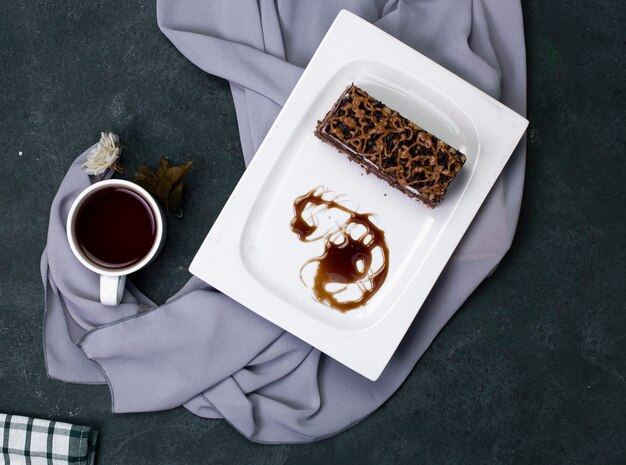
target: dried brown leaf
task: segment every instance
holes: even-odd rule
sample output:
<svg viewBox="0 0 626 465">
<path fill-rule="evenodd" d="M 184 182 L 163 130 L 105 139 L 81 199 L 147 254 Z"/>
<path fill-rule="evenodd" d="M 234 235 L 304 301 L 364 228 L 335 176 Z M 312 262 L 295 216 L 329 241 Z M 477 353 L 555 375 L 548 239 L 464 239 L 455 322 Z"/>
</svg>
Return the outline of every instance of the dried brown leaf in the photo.
<svg viewBox="0 0 626 465">
<path fill-rule="evenodd" d="M 166 158 L 162 158 L 155 173 L 150 170 L 147 166 L 140 166 L 138 175 L 132 180 L 144 188 L 162 202 L 167 209 L 174 211 L 180 218 L 182 215 L 182 202 L 183 178 L 192 165 L 191 161 L 179 166 L 171 166 Z"/>
</svg>

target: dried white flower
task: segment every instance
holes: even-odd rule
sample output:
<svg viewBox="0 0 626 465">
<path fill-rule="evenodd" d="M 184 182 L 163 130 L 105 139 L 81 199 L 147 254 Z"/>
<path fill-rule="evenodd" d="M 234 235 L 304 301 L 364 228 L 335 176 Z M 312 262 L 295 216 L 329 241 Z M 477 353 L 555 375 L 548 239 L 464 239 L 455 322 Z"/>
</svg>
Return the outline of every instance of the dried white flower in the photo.
<svg viewBox="0 0 626 465">
<path fill-rule="evenodd" d="M 90 175 L 101 175 L 107 170 L 116 164 L 121 151 L 121 147 L 119 144 L 119 137 L 115 134 L 111 132 L 107 133 L 103 132 L 97 145 L 91 149 L 87 155 L 87 162 L 82 166 L 85 172 Z"/>
</svg>

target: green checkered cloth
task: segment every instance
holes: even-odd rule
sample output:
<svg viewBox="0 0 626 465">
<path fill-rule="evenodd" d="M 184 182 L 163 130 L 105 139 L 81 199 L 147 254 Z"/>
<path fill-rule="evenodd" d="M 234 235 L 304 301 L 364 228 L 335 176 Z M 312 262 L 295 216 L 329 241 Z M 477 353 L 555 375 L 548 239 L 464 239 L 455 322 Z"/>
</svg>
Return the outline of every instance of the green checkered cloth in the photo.
<svg viewBox="0 0 626 465">
<path fill-rule="evenodd" d="M 98 432 L 90 427 L 80 426 L 59 422 L 0 413 L 0 443 L 2 447 L 0 454 L 0 465 L 10 464 L 39 465 L 65 465 L 69 464 L 84 465 L 93 465 L 95 458 L 95 448 Z"/>
</svg>

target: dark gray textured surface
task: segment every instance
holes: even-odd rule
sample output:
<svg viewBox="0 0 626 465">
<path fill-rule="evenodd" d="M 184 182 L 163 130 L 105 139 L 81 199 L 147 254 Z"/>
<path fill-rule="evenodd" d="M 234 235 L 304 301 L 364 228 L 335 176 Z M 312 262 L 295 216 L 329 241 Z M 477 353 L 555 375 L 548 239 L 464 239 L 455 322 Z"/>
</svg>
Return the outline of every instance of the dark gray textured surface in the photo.
<svg viewBox="0 0 626 465">
<path fill-rule="evenodd" d="M 49 206 L 69 163 L 106 129 L 119 133 L 125 145 L 123 157 L 128 174 L 144 163 L 155 165 L 162 154 L 176 162 L 195 161 L 187 183 L 184 220 L 170 217 L 167 245 L 158 260 L 132 280 L 160 303 L 188 280 L 187 265 L 244 170 L 229 86 L 190 65 L 157 30 L 153 1 L 133 2 L 0 2 L 0 141 L 3 149 L 0 203 L 4 216 L 0 224 L 0 411 L 39 416 L 96 426 L 100 429 L 99 464 L 287 463 L 292 464 L 347 463 L 500 463 L 609 464 L 626 462 L 626 340 L 624 228 L 626 199 L 623 178 L 626 150 L 624 5 L 621 1 L 524 2 L 529 67 L 529 146 L 526 191 L 515 245 L 492 277 L 482 285 L 440 335 L 401 389 L 375 414 L 348 432 L 313 445 L 263 446 L 249 443 L 222 421 L 202 420 L 181 409 L 161 413 L 112 415 L 107 387 L 63 384 L 46 378 L 41 347 L 42 289 L 37 268 L 45 239 Z"/>
</svg>

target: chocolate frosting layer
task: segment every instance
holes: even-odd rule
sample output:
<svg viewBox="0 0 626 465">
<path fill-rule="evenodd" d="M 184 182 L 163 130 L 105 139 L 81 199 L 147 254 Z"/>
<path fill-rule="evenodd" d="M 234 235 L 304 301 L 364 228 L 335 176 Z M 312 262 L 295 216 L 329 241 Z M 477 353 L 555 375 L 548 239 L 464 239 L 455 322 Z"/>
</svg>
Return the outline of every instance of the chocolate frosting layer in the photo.
<svg viewBox="0 0 626 465">
<path fill-rule="evenodd" d="M 369 95 L 352 83 L 317 128 L 316 135 L 327 142 L 346 152 L 365 167 L 394 186 L 432 207 L 436 206 L 443 198 L 451 181 L 456 177 L 466 160 L 466 156 L 438 138 Z"/>
</svg>

